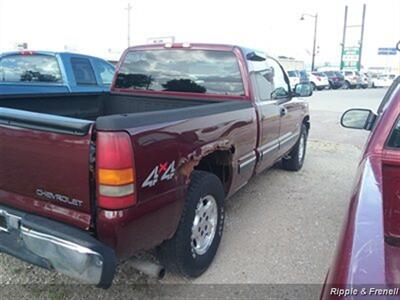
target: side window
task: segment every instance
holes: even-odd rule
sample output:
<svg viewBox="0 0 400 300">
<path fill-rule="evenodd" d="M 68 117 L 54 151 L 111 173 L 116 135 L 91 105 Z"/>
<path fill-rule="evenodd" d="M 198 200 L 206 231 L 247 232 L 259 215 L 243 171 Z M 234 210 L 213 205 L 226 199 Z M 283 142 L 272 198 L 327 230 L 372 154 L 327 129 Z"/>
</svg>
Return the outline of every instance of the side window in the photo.
<svg viewBox="0 0 400 300">
<path fill-rule="evenodd" d="M 76 58 L 71 58 L 71 63 L 74 74 L 75 79 L 77 84 L 80 85 L 95 85 L 97 84 L 93 69 L 89 60 L 89 59 L 84 58 L 80 58 L 74 57 Z"/>
<path fill-rule="evenodd" d="M 249 65 L 254 79 L 254 83 L 258 92 L 260 101 L 267 101 L 272 99 L 271 94 L 273 90 L 273 75 L 271 72 L 271 68 L 267 65 L 266 61 L 249 61 Z"/>
<path fill-rule="evenodd" d="M 251 64 L 252 69 L 255 83 L 259 95 L 260 101 L 266 101 L 271 100 L 271 94 L 273 90 L 273 75 L 271 72 L 271 68 L 267 65 L 266 61 L 260 61 L 258 62 L 252 61 Z"/>
<path fill-rule="evenodd" d="M 272 82 L 273 86 L 273 90 L 271 93 L 271 98 L 274 99 L 280 99 L 285 98 L 289 96 L 289 86 L 285 79 L 285 76 L 283 71 L 281 67 L 274 59 L 268 58 L 267 57 L 267 62 L 270 68 L 273 75 L 273 80 Z"/>
<path fill-rule="evenodd" d="M 400 119 L 399 119 L 390 136 L 388 143 L 388 147 L 392 148 L 396 148 L 400 149 Z"/>
<path fill-rule="evenodd" d="M 111 65 L 104 62 L 100 60 L 96 60 L 95 63 L 95 68 L 97 73 L 98 73 L 103 85 L 110 85 L 112 81 L 114 74 L 115 70 L 114 66 Z"/>
</svg>

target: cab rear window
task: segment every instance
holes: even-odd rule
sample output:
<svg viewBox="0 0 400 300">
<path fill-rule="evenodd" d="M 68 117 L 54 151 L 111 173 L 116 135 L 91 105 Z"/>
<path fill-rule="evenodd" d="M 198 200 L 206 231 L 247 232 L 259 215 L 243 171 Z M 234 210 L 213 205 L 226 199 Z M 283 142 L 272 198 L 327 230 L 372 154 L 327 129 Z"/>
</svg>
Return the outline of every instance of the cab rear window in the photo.
<svg viewBox="0 0 400 300">
<path fill-rule="evenodd" d="M 178 50 L 174 49 L 170 50 L 160 50 L 132 51 L 127 54 L 123 63 L 120 68 L 115 85 L 116 88 L 156 91 L 187 92 L 192 93 L 243 96 L 244 92 L 243 82 L 237 60 L 235 56 L 232 52 L 224 51 L 202 50 Z"/>
<path fill-rule="evenodd" d="M 0 82 L 16 82 L 49 83 L 58 83 L 62 82 L 62 76 L 56 57 L 45 55 L 10 55 L 0 58 Z"/>
</svg>

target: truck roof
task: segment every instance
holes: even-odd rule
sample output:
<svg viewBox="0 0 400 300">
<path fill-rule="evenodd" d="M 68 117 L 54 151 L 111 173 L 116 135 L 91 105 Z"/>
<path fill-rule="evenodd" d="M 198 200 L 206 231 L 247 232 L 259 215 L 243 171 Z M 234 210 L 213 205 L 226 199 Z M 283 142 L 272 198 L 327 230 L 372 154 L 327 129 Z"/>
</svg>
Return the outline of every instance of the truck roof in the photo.
<svg viewBox="0 0 400 300">
<path fill-rule="evenodd" d="M 176 48 L 178 49 L 182 48 L 202 50 L 208 50 L 229 51 L 233 51 L 236 47 L 236 49 L 240 49 L 245 56 L 249 53 L 254 52 L 266 54 L 264 51 L 262 51 L 237 45 L 225 44 L 201 43 L 163 43 L 159 44 L 147 44 L 129 47 L 126 51 L 133 50 L 148 50 L 165 49 Z"/>
<path fill-rule="evenodd" d="M 71 55 L 88 58 L 99 59 L 103 59 L 98 57 L 83 54 L 71 52 L 62 51 L 62 52 L 49 51 L 45 51 L 37 50 L 39 51 L 33 50 L 22 50 L 20 51 L 11 51 L 0 53 L 0 57 L 4 56 L 20 54 L 31 54 L 31 55 L 35 54 L 44 55 L 49 55 L 53 56 L 58 55 Z"/>
</svg>

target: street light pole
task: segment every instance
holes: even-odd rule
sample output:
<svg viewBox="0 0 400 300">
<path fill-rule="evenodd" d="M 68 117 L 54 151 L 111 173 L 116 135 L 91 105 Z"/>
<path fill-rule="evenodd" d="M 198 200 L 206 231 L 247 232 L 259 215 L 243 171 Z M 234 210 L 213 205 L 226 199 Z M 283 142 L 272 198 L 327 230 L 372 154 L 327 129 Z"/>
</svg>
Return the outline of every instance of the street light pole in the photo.
<svg viewBox="0 0 400 300">
<path fill-rule="evenodd" d="M 344 23 L 343 33 L 342 42 L 341 46 L 342 46 L 341 54 L 340 65 L 340 70 L 344 69 L 343 68 L 343 59 L 345 48 L 346 37 L 347 19 L 348 11 L 348 7 L 346 4 L 345 8 Z"/>
<path fill-rule="evenodd" d="M 305 15 L 306 16 L 314 18 L 314 32 L 313 45 L 312 58 L 311 71 L 314 71 L 315 69 L 315 61 L 316 51 L 317 33 L 318 16 L 317 12 L 315 15 L 308 14 L 304 14 L 302 15 L 300 20 L 304 20 Z"/>
<path fill-rule="evenodd" d="M 316 46 L 317 29 L 318 14 L 315 15 L 314 33 L 313 48 L 312 60 L 312 64 L 311 68 L 313 72 L 314 71 L 315 65 Z"/>
</svg>

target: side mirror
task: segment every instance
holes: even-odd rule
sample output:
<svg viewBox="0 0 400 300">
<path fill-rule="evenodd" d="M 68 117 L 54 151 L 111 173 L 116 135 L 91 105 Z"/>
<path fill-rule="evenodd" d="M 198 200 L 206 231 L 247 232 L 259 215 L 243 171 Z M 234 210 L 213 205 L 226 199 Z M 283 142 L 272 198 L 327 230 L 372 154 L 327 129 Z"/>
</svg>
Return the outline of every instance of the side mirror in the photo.
<svg viewBox="0 0 400 300">
<path fill-rule="evenodd" d="M 371 130 L 373 126 L 377 116 L 370 110 L 368 109 L 350 109 L 343 114 L 341 118 L 341 125 L 346 128 Z"/>
<path fill-rule="evenodd" d="M 297 97 L 308 97 L 312 95 L 313 93 L 313 89 L 311 85 L 312 84 L 306 83 L 305 83 L 296 84 L 296 85 L 294 89 L 294 96 Z"/>
</svg>

